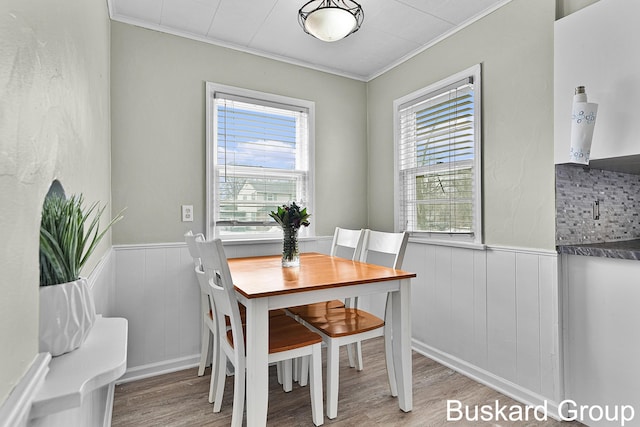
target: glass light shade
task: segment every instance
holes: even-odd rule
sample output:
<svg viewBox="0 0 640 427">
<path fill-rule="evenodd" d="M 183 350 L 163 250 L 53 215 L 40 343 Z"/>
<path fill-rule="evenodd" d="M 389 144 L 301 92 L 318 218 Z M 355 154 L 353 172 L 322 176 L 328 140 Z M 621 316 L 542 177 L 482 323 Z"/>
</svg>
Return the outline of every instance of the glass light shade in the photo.
<svg viewBox="0 0 640 427">
<path fill-rule="evenodd" d="M 357 24 L 357 20 L 351 13 L 346 10 L 335 7 L 327 7 L 318 9 L 310 13 L 304 22 L 305 29 L 315 37 L 323 41 L 330 42 L 339 40 L 347 36 L 353 31 Z"/>
</svg>

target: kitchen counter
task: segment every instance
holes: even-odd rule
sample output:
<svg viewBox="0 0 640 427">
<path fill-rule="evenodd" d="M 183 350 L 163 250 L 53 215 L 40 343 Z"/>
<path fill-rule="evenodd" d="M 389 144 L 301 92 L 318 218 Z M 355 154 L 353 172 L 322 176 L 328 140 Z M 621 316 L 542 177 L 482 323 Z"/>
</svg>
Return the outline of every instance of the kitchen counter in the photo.
<svg viewBox="0 0 640 427">
<path fill-rule="evenodd" d="M 562 254 L 590 256 L 621 259 L 636 260 L 640 260 L 640 238 L 633 240 L 628 240 L 590 244 L 557 245 L 557 251 Z"/>
</svg>

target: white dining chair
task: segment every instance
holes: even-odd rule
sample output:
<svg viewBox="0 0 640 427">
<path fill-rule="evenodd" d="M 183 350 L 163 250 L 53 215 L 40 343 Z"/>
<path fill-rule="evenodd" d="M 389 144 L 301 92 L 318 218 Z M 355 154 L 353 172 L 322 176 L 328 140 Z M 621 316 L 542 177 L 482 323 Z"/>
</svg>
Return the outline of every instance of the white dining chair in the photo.
<svg viewBox="0 0 640 427">
<path fill-rule="evenodd" d="M 227 360 L 234 366 L 234 394 L 231 426 L 242 426 L 245 395 L 245 375 L 246 363 L 244 326 L 241 321 L 239 308 L 226 256 L 221 242 L 218 238 L 210 241 L 196 240 L 214 301 L 220 349 L 215 375 L 212 380 L 215 385 L 214 412 L 220 412 L 223 398 Z M 287 315 L 269 317 L 269 352 L 268 363 L 284 362 L 290 368 L 292 358 L 310 356 L 310 387 L 312 418 L 314 425 L 318 426 L 324 424 L 322 382 L 321 337 L 303 326 Z M 224 326 L 228 317 L 230 326 L 229 330 Z"/>
<path fill-rule="evenodd" d="M 339 256 L 357 261 L 360 257 L 360 252 L 365 230 L 355 230 L 336 227 L 335 229 L 330 252 L 330 256 Z M 344 301 L 336 300 L 329 301 L 286 308 L 288 312 L 297 317 L 302 315 L 315 317 L 327 312 L 325 311 L 332 308 L 345 307 Z"/>
<path fill-rule="evenodd" d="M 211 294 L 211 289 L 205 275 L 198 248 L 196 244 L 196 239 L 204 240 L 204 235 L 200 233 L 195 235 L 189 230 L 184 236 L 190 254 L 193 259 L 195 268 L 195 272 L 201 291 L 201 311 L 202 315 L 201 350 L 198 372 L 198 376 L 203 376 L 206 368 L 211 360 L 212 372 L 209 395 L 208 399 L 211 404 L 214 400 L 215 379 L 213 372 L 216 366 L 216 362 L 219 352 L 219 345 L 217 331 L 215 321 L 213 297 Z M 291 368 L 287 369 L 280 363 L 277 364 L 278 381 L 283 386 L 283 390 L 287 392 L 292 391 L 293 375 Z M 246 313 L 245 307 L 239 304 L 240 318 L 244 325 Z M 270 317 L 280 316 L 286 314 L 281 310 L 272 310 L 268 313 Z M 230 326 L 227 321 L 227 328 Z M 303 383 L 299 385 L 307 385 Z"/>
<path fill-rule="evenodd" d="M 331 256 L 337 256 L 354 260 L 359 260 L 365 229 L 359 229 L 359 230 L 336 227 L 334 233 L 330 253 Z M 345 307 L 345 302 L 340 300 L 332 300 L 328 301 L 286 308 L 289 313 L 299 320 L 300 316 L 309 317 L 320 317 L 327 314 L 327 310 L 334 308 L 338 308 Z M 294 362 L 294 380 L 298 380 L 301 385 L 305 384 L 307 374 L 305 360 Z M 349 345 L 348 350 L 349 362 L 351 367 L 355 367 L 357 358 L 355 346 Z"/>
<path fill-rule="evenodd" d="M 345 258 L 349 258 L 356 261 L 359 257 L 365 230 L 360 228 L 359 230 L 336 227 L 334 232 L 334 236 L 332 242 L 330 254 L 332 256 L 339 256 Z"/>
<path fill-rule="evenodd" d="M 315 332 L 319 333 L 327 347 L 327 415 L 330 419 L 337 417 L 339 378 L 339 348 L 344 345 L 357 344 L 357 355 L 356 368 L 361 370 L 363 366 L 362 360 L 361 341 L 381 336 L 385 337 L 386 364 L 391 395 L 397 397 L 397 387 L 391 352 L 392 339 L 391 330 L 391 314 L 390 293 L 387 298 L 384 320 L 368 312 L 358 308 L 358 297 L 348 302 L 346 306 L 329 309 L 319 316 L 301 314 L 299 318 L 301 322 Z M 395 269 L 401 269 L 408 240 L 408 233 L 392 233 L 369 230 L 365 230 L 359 261 L 368 262 L 371 256 L 375 254 L 383 254 L 390 255 L 393 259 L 391 267 Z"/>
<path fill-rule="evenodd" d="M 203 274 L 197 274 L 203 271 L 201 260 L 199 252 L 195 242 L 197 237 L 204 239 L 204 236 L 200 233 L 194 235 L 191 230 L 184 234 L 184 236 L 191 258 L 192 257 L 196 274 L 201 292 L 201 316 L 202 322 L 200 359 L 198 369 L 198 376 L 203 376 L 209 360 L 215 353 L 214 349 L 216 328 L 213 313 L 213 307 L 208 295 L 208 284 Z M 212 404 L 212 394 L 208 399 Z"/>
</svg>

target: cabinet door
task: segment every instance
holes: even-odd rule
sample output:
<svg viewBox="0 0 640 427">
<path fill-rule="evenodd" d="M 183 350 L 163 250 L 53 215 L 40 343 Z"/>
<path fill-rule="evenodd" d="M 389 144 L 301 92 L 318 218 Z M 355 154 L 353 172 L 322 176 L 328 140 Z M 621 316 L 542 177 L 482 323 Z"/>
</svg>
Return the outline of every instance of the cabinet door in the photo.
<svg viewBox="0 0 640 427">
<path fill-rule="evenodd" d="M 636 22 L 640 12 L 640 3 L 636 0 L 601 0 L 556 22 L 554 34 L 554 119 L 555 163 L 565 163 L 569 161 L 571 109 L 575 86 L 585 86 L 589 101 L 599 104 L 591 152 L 591 159 L 599 159 L 640 154 L 640 121 L 635 114 L 638 110 L 636 103 L 640 101 L 640 25 Z"/>
<path fill-rule="evenodd" d="M 640 376 L 638 365 L 640 358 L 640 341 L 638 337 L 640 290 L 640 261 L 583 256 L 565 255 L 562 260 L 565 271 L 564 296 L 564 360 L 565 398 L 575 401 L 578 405 L 601 406 L 634 405 L 637 417 L 626 426 L 639 426 Z M 610 426 L 610 422 L 585 419 L 586 424 L 592 426 Z"/>
</svg>

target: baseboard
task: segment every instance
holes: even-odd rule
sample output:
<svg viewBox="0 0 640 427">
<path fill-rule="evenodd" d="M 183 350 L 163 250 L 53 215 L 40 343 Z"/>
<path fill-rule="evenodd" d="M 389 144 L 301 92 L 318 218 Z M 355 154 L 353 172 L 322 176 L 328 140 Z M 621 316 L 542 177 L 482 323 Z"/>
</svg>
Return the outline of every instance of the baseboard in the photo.
<svg viewBox="0 0 640 427">
<path fill-rule="evenodd" d="M 35 358 L 29 369 L 9 395 L 0 408 L 0 427 L 19 427 L 26 426 L 28 421 L 32 403 L 44 382 L 46 376 L 49 371 L 49 364 L 51 357 L 50 353 L 39 353 Z"/>
<path fill-rule="evenodd" d="M 124 375 L 116 381 L 116 384 L 120 384 L 134 381 L 155 376 L 170 373 L 199 366 L 200 354 L 195 355 L 169 360 L 128 368 Z"/>
<path fill-rule="evenodd" d="M 547 409 L 548 416 L 556 420 L 561 420 L 558 412 L 559 402 L 543 396 L 476 366 L 468 362 L 434 348 L 413 338 L 412 343 L 412 349 L 417 352 L 457 372 L 501 393 L 523 404 L 535 407 L 543 404 Z"/>
</svg>

